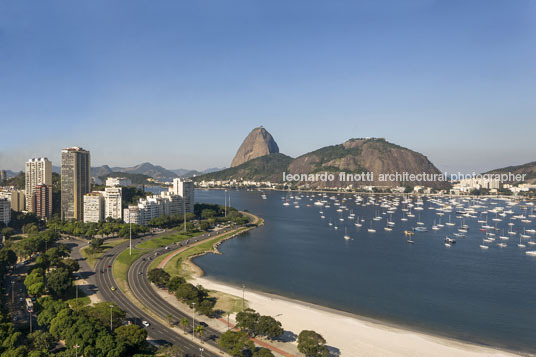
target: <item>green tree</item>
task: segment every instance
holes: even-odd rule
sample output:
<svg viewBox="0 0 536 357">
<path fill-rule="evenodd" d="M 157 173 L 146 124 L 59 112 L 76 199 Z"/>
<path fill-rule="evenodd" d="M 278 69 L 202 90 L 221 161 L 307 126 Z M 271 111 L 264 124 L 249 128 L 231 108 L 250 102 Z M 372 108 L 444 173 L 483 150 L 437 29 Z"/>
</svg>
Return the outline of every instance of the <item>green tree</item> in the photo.
<svg viewBox="0 0 536 357">
<path fill-rule="evenodd" d="M 48 352 L 52 348 L 55 341 L 52 335 L 48 331 L 42 330 L 38 330 L 28 335 L 28 337 L 32 344 L 34 350 L 38 350 L 44 352 Z"/>
<path fill-rule="evenodd" d="M 157 351 L 157 355 L 159 356 L 172 357 L 181 357 L 185 355 L 183 353 L 179 346 L 173 345 L 167 345 L 160 347 Z"/>
<path fill-rule="evenodd" d="M 72 285 L 72 277 L 70 271 L 63 267 L 60 267 L 54 270 L 53 270 L 46 275 L 47 281 L 47 286 L 49 291 L 56 297 L 60 297 L 65 294 L 65 293 Z"/>
<path fill-rule="evenodd" d="M 68 304 L 63 301 L 59 300 L 55 300 L 49 296 L 38 298 L 37 303 L 40 311 L 38 315 L 38 324 L 41 326 L 48 326 L 54 317 L 56 317 L 61 310 L 68 309 Z"/>
<path fill-rule="evenodd" d="M 181 327 L 182 327 L 185 332 L 186 335 L 186 330 L 188 329 L 189 325 L 189 320 L 185 317 L 181 319 L 179 323 Z"/>
<path fill-rule="evenodd" d="M 257 348 L 253 354 L 253 357 L 272 357 L 274 356 L 270 350 L 266 348 Z"/>
<path fill-rule="evenodd" d="M 37 296 L 43 294 L 45 290 L 45 274 L 43 268 L 36 268 L 31 271 L 31 273 L 27 275 L 24 281 L 24 284 L 28 292 L 32 296 Z"/>
<path fill-rule="evenodd" d="M 204 326 L 200 324 L 196 326 L 194 330 L 196 335 L 201 339 L 203 338 L 206 332 Z"/>
<path fill-rule="evenodd" d="M 236 318 L 237 324 L 236 326 L 247 333 L 248 335 L 255 336 L 256 334 L 256 326 L 260 318 L 260 314 L 256 313 L 253 309 L 248 308 L 243 311 L 236 314 Z"/>
<path fill-rule="evenodd" d="M 28 234 L 38 232 L 38 228 L 36 224 L 34 223 L 28 223 L 24 225 L 23 224 L 22 231 L 24 234 Z"/>
<path fill-rule="evenodd" d="M 6 240 L 8 239 L 15 234 L 15 230 L 13 228 L 9 227 L 6 227 L 1 230 L 1 234 L 6 238 Z"/>
<path fill-rule="evenodd" d="M 132 323 L 131 325 L 121 326 L 114 330 L 116 337 L 117 341 L 126 345 L 129 352 L 134 352 L 143 345 L 147 337 L 147 331 L 141 327 Z"/>
<path fill-rule="evenodd" d="M 148 280 L 158 286 L 165 286 L 168 282 L 170 278 L 170 277 L 169 273 L 168 273 L 162 269 L 158 268 L 154 268 L 154 269 L 149 270 L 147 274 Z"/>
<path fill-rule="evenodd" d="M 326 341 L 322 336 L 314 331 L 308 330 L 304 330 L 299 333 L 298 339 L 298 350 L 307 356 L 316 357 L 324 357 L 329 356 L 329 351 L 325 345 Z"/>
<path fill-rule="evenodd" d="M 242 356 L 245 352 L 250 353 L 254 353 L 255 349 L 253 342 L 249 340 L 248 336 L 245 332 L 241 331 L 236 331 L 228 330 L 221 335 L 218 344 L 222 349 L 228 353 L 233 356 Z"/>
<path fill-rule="evenodd" d="M 110 317 L 112 317 L 112 322 L 113 326 L 120 326 L 127 314 L 114 303 L 104 302 L 99 302 L 88 308 L 86 310 L 87 315 L 99 321 L 103 326 L 109 326 L 110 322 Z M 110 309 L 110 304 L 112 306 Z"/>
<path fill-rule="evenodd" d="M 184 278 L 178 276 L 174 276 L 170 278 L 166 285 L 169 292 L 175 292 L 180 286 L 186 282 Z"/>
<path fill-rule="evenodd" d="M 194 302 L 197 303 L 199 302 L 199 290 L 193 285 L 189 283 L 185 283 L 185 284 L 180 285 L 180 287 L 176 290 L 175 295 L 179 300 L 187 303 L 190 304 Z"/>
<path fill-rule="evenodd" d="M 282 336 L 284 332 L 280 322 L 276 320 L 270 316 L 260 316 L 256 325 L 255 329 L 257 334 L 259 335 L 268 337 L 270 339 L 276 339 Z"/>
<path fill-rule="evenodd" d="M 80 267 L 78 262 L 72 259 L 68 258 L 67 259 L 63 259 L 59 265 L 64 267 L 72 273 L 78 271 Z"/>
<path fill-rule="evenodd" d="M 8 268 L 16 264 L 17 259 L 17 255 L 16 254 L 13 250 L 7 248 L 4 248 L 0 249 L 0 273 L 4 275 Z"/>
<path fill-rule="evenodd" d="M 216 302 L 212 299 L 206 299 L 206 298 L 201 301 L 197 307 L 197 310 L 200 314 L 211 317 L 214 311 L 213 309 L 214 307 Z"/>
</svg>

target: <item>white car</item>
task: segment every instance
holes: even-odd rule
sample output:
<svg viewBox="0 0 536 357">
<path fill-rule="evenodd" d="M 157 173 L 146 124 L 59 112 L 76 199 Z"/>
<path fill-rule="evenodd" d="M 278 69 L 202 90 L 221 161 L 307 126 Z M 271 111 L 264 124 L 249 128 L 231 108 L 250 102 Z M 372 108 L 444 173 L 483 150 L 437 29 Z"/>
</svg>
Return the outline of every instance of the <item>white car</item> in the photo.
<svg viewBox="0 0 536 357">
<path fill-rule="evenodd" d="M 145 321 L 142 321 L 142 325 L 146 327 L 149 327 L 150 325 L 147 321 L 143 320 Z"/>
</svg>

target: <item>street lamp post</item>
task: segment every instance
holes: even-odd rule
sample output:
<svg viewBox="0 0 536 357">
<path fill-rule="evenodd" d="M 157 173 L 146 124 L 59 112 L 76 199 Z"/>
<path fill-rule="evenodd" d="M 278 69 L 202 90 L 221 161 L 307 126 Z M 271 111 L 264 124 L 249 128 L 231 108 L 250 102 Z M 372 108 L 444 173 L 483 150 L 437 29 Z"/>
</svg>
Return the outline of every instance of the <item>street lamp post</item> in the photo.
<svg viewBox="0 0 536 357">
<path fill-rule="evenodd" d="M 200 353 L 200 357 L 204 356 L 203 355 L 204 348 L 202 347 L 199 348 Z"/>
<path fill-rule="evenodd" d="M 29 315 L 30 319 L 29 321 L 30 331 L 30 335 L 32 332 L 32 313 L 30 310 Z"/>
<path fill-rule="evenodd" d="M 243 296 L 243 307 L 242 311 L 246 310 L 245 309 L 245 288 L 246 288 L 245 284 L 242 284 Z"/>
<path fill-rule="evenodd" d="M 187 223 L 186 216 L 186 211 L 185 198 L 184 189 L 183 191 L 183 195 L 182 199 L 183 203 L 184 222 L 184 232 L 186 233 L 187 229 L 186 231 L 186 221 Z"/>
<path fill-rule="evenodd" d="M 230 317 L 230 312 L 227 313 L 228 320 L 227 318 L 228 322 L 228 331 L 230 328 L 230 319 L 229 321 Z"/>
<path fill-rule="evenodd" d="M 75 357 L 77 357 L 77 351 L 80 346 L 77 344 L 73 346 L 75 349 Z"/>
<path fill-rule="evenodd" d="M 113 305 L 110 304 L 109 307 L 110 305 L 110 329 L 113 330 Z"/>
<path fill-rule="evenodd" d="M 12 304 L 16 303 L 15 302 L 15 297 L 14 293 L 15 291 L 14 287 L 15 281 L 11 281 L 12 287 Z"/>
<path fill-rule="evenodd" d="M 192 319 L 193 323 L 192 328 L 192 334 L 194 340 L 195 338 L 195 304 L 197 303 L 193 302 L 192 305 L 193 312 Z"/>
<path fill-rule="evenodd" d="M 129 254 L 131 257 L 132 253 L 132 224 L 130 218 L 129 220 Z"/>
</svg>

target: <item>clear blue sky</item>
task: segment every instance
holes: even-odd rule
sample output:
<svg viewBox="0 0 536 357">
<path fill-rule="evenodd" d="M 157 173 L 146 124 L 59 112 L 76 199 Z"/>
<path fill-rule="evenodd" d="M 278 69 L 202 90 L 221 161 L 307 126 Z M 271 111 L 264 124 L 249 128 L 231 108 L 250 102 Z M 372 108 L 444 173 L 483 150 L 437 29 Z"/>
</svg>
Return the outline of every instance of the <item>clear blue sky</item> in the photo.
<svg viewBox="0 0 536 357">
<path fill-rule="evenodd" d="M 426 154 L 440 169 L 478 171 L 536 160 L 536 1 L 525 0 L 363 1 L 255 1 L 251 0 L 177 1 L 22 1 L 0 0 L 0 168 L 21 169 L 28 157 L 47 156 L 58 166 L 61 147 L 78 145 L 91 150 L 93 163 L 128 166 L 147 161 L 170 168 L 203 168 L 228 166 L 240 143 L 252 128 L 262 124 L 272 133 L 284 154 L 296 156 L 326 145 L 340 143 L 352 137 L 377 136 Z"/>
</svg>

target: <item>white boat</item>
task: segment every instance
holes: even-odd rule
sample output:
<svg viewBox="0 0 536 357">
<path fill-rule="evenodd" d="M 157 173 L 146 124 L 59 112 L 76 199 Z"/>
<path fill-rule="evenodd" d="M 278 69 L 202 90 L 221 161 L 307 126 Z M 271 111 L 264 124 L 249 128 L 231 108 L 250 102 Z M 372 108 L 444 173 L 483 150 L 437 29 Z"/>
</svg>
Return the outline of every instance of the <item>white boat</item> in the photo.
<svg viewBox="0 0 536 357">
<path fill-rule="evenodd" d="M 347 233 L 347 229 L 345 226 L 345 232 L 344 239 L 346 240 L 350 240 L 351 238 Z"/>
<path fill-rule="evenodd" d="M 480 245 L 480 248 L 484 249 L 488 249 L 489 247 L 485 245 Z"/>
<path fill-rule="evenodd" d="M 516 245 L 520 248 L 525 248 L 526 246 L 526 245 L 522 243 L 521 238 L 520 236 L 519 243 Z"/>
<path fill-rule="evenodd" d="M 536 251 L 526 251 L 525 253 L 528 255 L 532 256 L 536 256 Z"/>
</svg>

